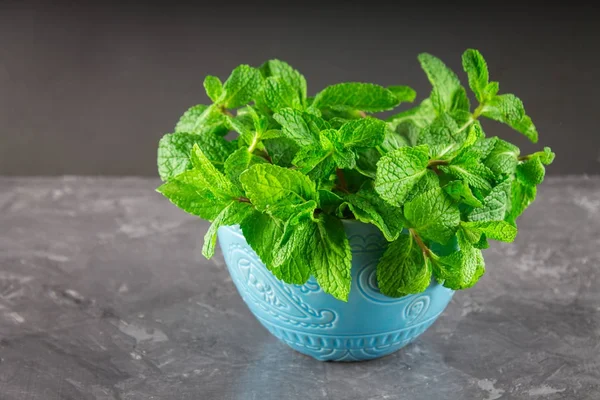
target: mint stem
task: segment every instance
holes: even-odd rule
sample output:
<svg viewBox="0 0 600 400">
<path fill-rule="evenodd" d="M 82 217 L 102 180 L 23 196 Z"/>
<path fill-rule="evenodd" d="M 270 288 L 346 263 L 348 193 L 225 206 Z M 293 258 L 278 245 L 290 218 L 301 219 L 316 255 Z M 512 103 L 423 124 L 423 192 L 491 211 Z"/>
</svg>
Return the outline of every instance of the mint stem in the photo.
<svg viewBox="0 0 600 400">
<path fill-rule="evenodd" d="M 343 170 L 338 168 L 337 170 L 336 168 L 336 174 L 339 181 L 338 188 L 340 190 L 346 193 L 350 193 L 349 192 L 347 188 L 347 183 L 344 175 Z"/>
<path fill-rule="evenodd" d="M 426 246 L 420 237 L 413 228 L 409 228 L 409 231 L 411 235 L 415 240 L 418 245 L 421 249 L 425 257 L 429 256 L 431 253 L 430 249 Z"/>
<path fill-rule="evenodd" d="M 470 119 L 458 129 L 455 133 L 456 134 L 460 133 L 466 129 L 476 121 L 483 111 L 485 104 L 486 103 L 482 103 L 478 105 L 478 106 L 474 111 Z"/>
<path fill-rule="evenodd" d="M 427 166 L 433 168 L 440 165 L 448 165 L 450 161 L 446 160 L 438 160 L 434 159 L 429 161 Z"/>
</svg>

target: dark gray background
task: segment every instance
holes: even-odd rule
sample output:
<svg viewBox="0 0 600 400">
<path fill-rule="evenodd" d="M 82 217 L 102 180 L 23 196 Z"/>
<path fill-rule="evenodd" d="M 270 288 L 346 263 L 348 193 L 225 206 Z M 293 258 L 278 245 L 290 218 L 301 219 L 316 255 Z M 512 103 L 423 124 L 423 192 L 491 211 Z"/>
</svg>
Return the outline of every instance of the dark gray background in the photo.
<svg viewBox="0 0 600 400">
<path fill-rule="evenodd" d="M 426 6 L 380 5 L 352 2 L 295 6 L 267 6 L 256 3 L 188 6 L 182 3 L 121 5 L 105 2 L 96 5 L 61 2 L 1 2 L 0 7 L 0 175 L 53 175 L 66 174 L 139 175 L 156 176 L 155 158 L 158 139 L 171 130 L 179 115 L 190 105 L 208 102 L 202 87 L 203 76 L 210 73 L 225 79 L 232 68 L 241 63 L 258 65 L 272 56 L 288 61 L 307 76 L 311 95 L 331 82 L 368 81 L 384 85 L 409 83 L 423 98 L 431 89 L 417 62 L 417 53 L 427 51 L 445 60 L 466 81 L 460 67 L 460 55 L 467 47 L 479 48 L 489 61 L 492 79 L 500 81 L 501 92 L 514 92 L 523 100 L 541 135 L 537 147 L 501 125 L 487 123 L 487 133 L 512 140 L 527 152 L 549 144 L 557 153 L 556 163 L 548 169 L 551 174 L 596 174 L 600 163 L 597 96 L 600 87 L 596 73 L 600 70 L 598 14 L 594 8 L 578 6 L 571 2 L 560 7 L 514 6 L 505 3 L 463 6 L 442 6 L 428 2 Z"/>
</svg>

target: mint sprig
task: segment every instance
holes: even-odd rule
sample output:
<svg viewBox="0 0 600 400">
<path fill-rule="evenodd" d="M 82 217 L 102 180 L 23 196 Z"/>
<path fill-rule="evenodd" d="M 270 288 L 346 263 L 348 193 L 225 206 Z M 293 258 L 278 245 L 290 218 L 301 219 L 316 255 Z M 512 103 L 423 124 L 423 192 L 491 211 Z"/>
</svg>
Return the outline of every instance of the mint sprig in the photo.
<svg viewBox="0 0 600 400">
<path fill-rule="evenodd" d="M 356 220 L 376 226 L 389 243 L 377 266 L 378 286 L 384 295 L 395 297 L 424 291 L 433 279 L 454 290 L 470 288 L 485 274 L 483 252 L 492 240 L 511 242 L 517 237 L 517 219 L 531 205 L 555 155 L 548 147 L 524 156 L 516 145 L 496 137 L 485 137 L 485 118 L 501 122 L 537 143 L 538 132 L 519 97 L 499 92 L 499 82 L 491 81 L 487 63 L 479 51 L 469 48 L 462 56 L 462 65 L 477 104 L 471 104 L 458 75 L 439 59 L 425 52 L 417 58 L 432 86 L 430 96 L 384 120 L 376 114 L 416 100 L 415 90 L 403 85 L 384 86 L 361 82 L 336 83 L 309 97 L 306 78 L 283 60 L 271 59 L 256 68 L 245 64 L 235 68 L 227 79 L 207 75 L 202 85 L 213 104 L 193 106 L 182 115 L 172 133 L 165 134 L 158 144 L 158 172 L 164 183 L 157 189 L 177 207 L 212 223 L 205 237 L 203 255 L 213 257 L 218 227 L 239 224 L 247 241 L 273 275 L 286 283 L 303 284 L 313 275 L 324 291 L 345 302 L 351 289 L 351 252 L 342 220 Z"/>
</svg>

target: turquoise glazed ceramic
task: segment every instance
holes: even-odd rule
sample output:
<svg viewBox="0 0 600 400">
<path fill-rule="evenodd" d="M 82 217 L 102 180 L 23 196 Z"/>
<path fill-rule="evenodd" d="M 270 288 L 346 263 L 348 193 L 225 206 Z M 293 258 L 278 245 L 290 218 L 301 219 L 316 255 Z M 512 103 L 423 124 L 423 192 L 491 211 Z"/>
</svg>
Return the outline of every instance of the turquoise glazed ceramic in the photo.
<svg viewBox="0 0 600 400">
<path fill-rule="evenodd" d="M 372 225 L 353 221 L 344 221 L 345 227 L 352 250 L 352 285 L 348 302 L 342 302 L 323 292 L 313 277 L 305 285 L 290 285 L 278 280 L 267 269 L 247 243 L 239 227 L 221 227 L 218 232 L 219 243 L 233 281 L 245 303 L 260 322 L 276 337 L 294 349 L 322 361 L 358 361 L 381 357 L 396 351 L 409 343 L 430 327 L 446 307 L 454 292 L 433 281 L 424 293 L 397 298 L 389 298 L 379 292 L 376 279 L 376 265 L 385 248 L 386 242 L 377 228 Z"/>
</svg>

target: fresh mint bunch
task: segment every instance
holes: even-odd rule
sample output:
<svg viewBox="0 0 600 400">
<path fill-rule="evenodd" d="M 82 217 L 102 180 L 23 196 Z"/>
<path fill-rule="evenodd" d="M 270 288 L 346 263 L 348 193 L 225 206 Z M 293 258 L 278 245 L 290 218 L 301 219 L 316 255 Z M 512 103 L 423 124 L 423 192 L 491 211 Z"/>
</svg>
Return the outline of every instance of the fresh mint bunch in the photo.
<svg viewBox="0 0 600 400">
<path fill-rule="evenodd" d="M 425 291 L 433 278 L 455 291 L 472 287 L 486 271 L 482 251 L 489 246 L 488 239 L 512 242 L 517 234 L 516 220 L 535 199 L 538 185 L 544 180 L 546 166 L 552 163 L 555 154 L 548 148 L 528 155 L 521 155 L 518 147 L 497 137 L 486 137 L 481 123 L 486 119 L 497 120 L 537 143 L 538 133 L 521 100 L 512 94 L 499 94 L 499 83 L 490 80 L 487 64 L 480 52 L 470 49 L 463 54 L 462 63 L 477 104 L 473 105 L 457 75 L 435 56 L 424 53 L 417 57 L 432 86 L 431 94 L 415 106 L 383 120 L 374 114 L 414 101 L 417 93 L 408 86 L 383 86 L 360 82 L 332 84 L 310 98 L 305 78 L 287 63 L 273 58 L 257 68 L 246 65 L 237 66 L 223 84 L 217 76 L 205 77 L 204 87 L 213 104 L 192 106 L 179 120 L 173 132 L 165 135 L 158 144 L 158 172 L 164 182 L 157 190 L 182 210 L 212 222 L 204 241 L 203 254 L 209 258 L 214 254 L 218 227 L 239 224 L 249 244 L 272 273 L 286 283 L 303 284 L 313 275 L 324 291 L 346 302 L 350 291 L 352 253 L 341 220 L 353 219 L 377 226 L 389 243 L 377 266 L 378 285 L 383 294 L 394 297 Z"/>
</svg>

